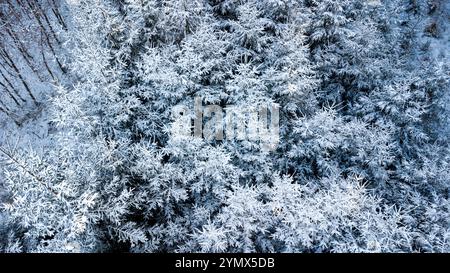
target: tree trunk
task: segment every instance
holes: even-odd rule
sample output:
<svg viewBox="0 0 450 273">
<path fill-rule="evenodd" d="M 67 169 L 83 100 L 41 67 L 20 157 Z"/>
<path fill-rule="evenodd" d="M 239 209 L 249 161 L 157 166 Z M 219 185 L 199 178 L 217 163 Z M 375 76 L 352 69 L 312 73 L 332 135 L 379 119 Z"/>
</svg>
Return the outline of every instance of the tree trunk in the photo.
<svg viewBox="0 0 450 273">
<path fill-rule="evenodd" d="M 5 49 L 2 50 L 5 55 L 6 58 L 11 62 L 13 70 L 14 70 L 25 88 L 28 94 L 32 99 L 34 103 L 34 104 L 38 104 L 36 99 L 32 93 L 32 92 L 28 84 L 23 77 L 20 71 L 14 63 L 9 55 Z"/>
<path fill-rule="evenodd" d="M 0 70 L 0 74 L 5 81 L 6 83 L 14 93 L 22 102 L 26 102 L 26 100 L 22 97 L 18 91 L 12 84 L 8 79 L 4 73 Z"/>
<path fill-rule="evenodd" d="M 21 106 L 21 105 L 15 97 L 10 91 L 8 87 L 1 82 L 0 81 L 0 86 L 3 87 L 3 88 L 11 99 L 14 101 L 17 106 Z"/>
</svg>

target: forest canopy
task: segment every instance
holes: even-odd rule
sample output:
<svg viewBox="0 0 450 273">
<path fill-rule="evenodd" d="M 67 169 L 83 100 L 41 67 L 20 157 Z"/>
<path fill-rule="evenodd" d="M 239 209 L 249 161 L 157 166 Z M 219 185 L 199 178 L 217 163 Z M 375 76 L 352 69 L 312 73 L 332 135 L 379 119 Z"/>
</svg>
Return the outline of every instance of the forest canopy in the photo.
<svg viewBox="0 0 450 273">
<path fill-rule="evenodd" d="M 111 0 L 0 0 L 0 13 L 0 247 L 1 252 L 405 252 L 450 252 L 449 174 L 450 92 L 450 4 L 444 0 Z"/>
</svg>

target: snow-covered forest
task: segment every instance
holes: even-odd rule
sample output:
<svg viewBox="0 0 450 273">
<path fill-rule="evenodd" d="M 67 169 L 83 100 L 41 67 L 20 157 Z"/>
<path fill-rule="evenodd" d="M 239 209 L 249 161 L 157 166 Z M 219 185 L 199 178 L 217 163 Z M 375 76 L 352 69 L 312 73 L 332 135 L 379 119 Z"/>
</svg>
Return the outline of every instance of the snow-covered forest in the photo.
<svg viewBox="0 0 450 273">
<path fill-rule="evenodd" d="M 0 252 L 450 252 L 450 0 L 0 0 Z M 239 115 L 242 129 L 228 124 L 224 131 L 214 127 Z M 262 105 L 272 105 L 266 116 L 256 110 Z"/>
</svg>

